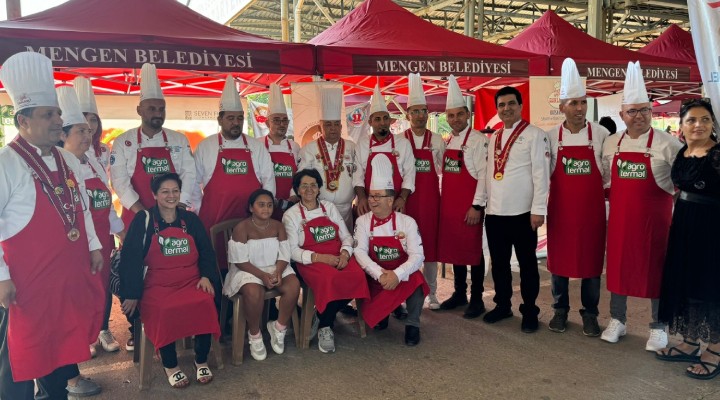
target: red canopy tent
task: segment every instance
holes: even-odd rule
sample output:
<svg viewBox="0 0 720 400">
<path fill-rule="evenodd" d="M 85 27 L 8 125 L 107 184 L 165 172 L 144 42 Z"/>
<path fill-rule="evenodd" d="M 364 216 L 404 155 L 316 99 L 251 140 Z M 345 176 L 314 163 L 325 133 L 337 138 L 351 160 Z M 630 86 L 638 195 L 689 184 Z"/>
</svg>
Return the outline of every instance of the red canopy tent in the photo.
<svg viewBox="0 0 720 400">
<path fill-rule="evenodd" d="M 291 75 L 309 76 L 315 73 L 314 51 L 311 45 L 286 43 L 246 33 L 215 23 L 174 0 L 71 0 L 61 5 L 20 19 L 0 22 L 0 63 L 19 51 L 37 51 L 51 58 L 56 69 L 56 80 L 68 81 L 79 75 L 89 77 L 98 93 L 138 93 L 137 74 L 144 61 L 156 64 L 165 93 L 171 95 L 214 95 L 221 92 L 225 73 L 231 73 L 248 85 L 244 91 L 264 91 L 269 83 L 294 79 Z"/>
<path fill-rule="evenodd" d="M 581 75 L 588 78 L 588 91 L 598 95 L 611 94 L 622 90 L 625 72 L 629 61 L 640 61 L 643 68 L 648 89 L 658 98 L 665 98 L 693 94 L 699 90 L 699 77 L 691 74 L 692 62 L 675 60 L 641 53 L 607 43 L 597 39 L 576 28 L 553 12 L 548 10 L 543 16 L 514 38 L 506 43 L 505 47 L 550 56 L 550 75 L 560 76 L 563 59 L 570 57 L 575 60 Z"/>
<path fill-rule="evenodd" d="M 691 72 L 691 76 L 699 81 L 700 77 L 691 33 L 683 29 L 676 24 L 672 24 L 659 36 L 644 47 L 638 50 L 639 53 L 669 58 L 694 64 Z"/>
</svg>

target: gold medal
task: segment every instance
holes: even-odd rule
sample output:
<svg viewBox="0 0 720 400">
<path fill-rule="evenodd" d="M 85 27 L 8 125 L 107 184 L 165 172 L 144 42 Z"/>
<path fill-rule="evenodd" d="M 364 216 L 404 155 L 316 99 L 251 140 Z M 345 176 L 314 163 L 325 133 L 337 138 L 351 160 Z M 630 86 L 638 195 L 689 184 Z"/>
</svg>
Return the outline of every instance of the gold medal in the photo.
<svg viewBox="0 0 720 400">
<path fill-rule="evenodd" d="M 341 165 L 339 168 L 339 171 L 342 172 L 345 170 L 344 166 Z"/>
<path fill-rule="evenodd" d="M 403 240 L 406 236 L 404 232 L 401 231 L 399 232 L 395 235 L 397 239 Z"/>
<path fill-rule="evenodd" d="M 399 157 L 399 152 L 397 150 L 393 149 L 391 154 L 396 157 Z"/>
<path fill-rule="evenodd" d="M 73 241 L 73 242 L 78 240 L 80 237 L 80 231 L 76 228 L 72 228 L 67 234 L 69 240 Z"/>
<path fill-rule="evenodd" d="M 59 187 L 55 187 L 54 191 L 56 195 L 62 195 L 64 190 L 63 189 L 62 187 L 58 186 Z"/>
<path fill-rule="evenodd" d="M 66 183 L 69 188 L 74 188 L 75 186 L 75 184 L 73 180 L 69 179 L 68 180 L 67 178 Z"/>
<path fill-rule="evenodd" d="M 334 191 L 335 190 L 338 188 L 338 182 L 334 180 L 328 183 L 328 188 Z"/>
<path fill-rule="evenodd" d="M 494 179 L 498 181 L 502 180 L 504 176 L 503 173 L 499 172 L 498 172 L 494 175 Z"/>
</svg>

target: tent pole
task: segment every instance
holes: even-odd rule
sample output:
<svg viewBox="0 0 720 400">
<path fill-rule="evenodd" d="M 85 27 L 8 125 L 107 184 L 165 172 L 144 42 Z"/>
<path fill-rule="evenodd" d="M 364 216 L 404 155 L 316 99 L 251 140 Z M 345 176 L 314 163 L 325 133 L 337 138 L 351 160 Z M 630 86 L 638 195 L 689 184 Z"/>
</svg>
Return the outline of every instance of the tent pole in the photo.
<svg viewBox="0 0 720 400">
<path fill-rule="evenodd" d="M 304 4 L 304 0 L 296 0 L 294 12 L 295 17 L 294 20 L 294 42 L 299 43 L 302 41 L 302 9 Z"/>
<path fill-rule="evenodd" d="M 478 2 L 476 10 L 477 20 L 477 28 L 475 37 L 482 40 L 483 36 L 484 28 L 484 1 L 482 0 Z"/>
<path fill-rule="evenodd" d="M 588 9 L 587 32 L 590 35 L 600 40 L 605 41 L 606 39 L 605 34 L 603 14 L 603 0 L 588 0 Z"/>
<path fill-rule="evenodd" d="M 21 0 L 6 0 L 7 19 L 9 20 L 16 19 L 22 17 L 21 6 Z"/>
<path fill-rule="evenodd" d="M 289 42 L 289 31 L 288 4 L 288 0 L 281 0 L 280 8 L 281 12 L 281 40 L 285 42 Z"/>
</svg>

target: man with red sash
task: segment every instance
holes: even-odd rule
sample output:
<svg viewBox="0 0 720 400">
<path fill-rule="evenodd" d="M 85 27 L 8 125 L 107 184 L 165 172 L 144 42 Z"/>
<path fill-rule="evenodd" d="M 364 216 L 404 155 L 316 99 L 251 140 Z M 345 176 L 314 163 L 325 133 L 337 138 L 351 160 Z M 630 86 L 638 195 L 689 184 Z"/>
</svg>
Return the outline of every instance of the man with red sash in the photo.
<svg viewBox="0 0 720 400">
<path fill-rule="evenodd" d="M 674 186 L 670 174 L 675 158 L 682 146 L 678 140 L 666 132 L 651 128 L 652 106 L 647 93 L 639 62 L 628 64 L 620 115 L 627 127 L 625 131 L 609 137 L 605 142 L 603 150 L 603 174 L 605 186 L 610 188 L 610 209 L 607 231 L 607 260 L 606 264 L 607 286 L 610 293 L 610 308 L 611 320 L 601 337 L 605 341 L 615 343 L 626 334 L 626 324 L 627 295 L 651 299 L 652 319 L 646 350 L 654 352 L 665 347 L 668 341 L 665 324 L 658 322 L 658 311 L 661 280 L 672 214 Z"/>
<path fill-rule="evenodd" d="M 422 240 L 415 221 L 410 217 L 393 210 L 395 194 L 394 190 L 392 156 L 382 154 L 373 158 L 370 164 L 374 171 L 368 194 L 371 212 L 358 218 L 355 233 L 356 246 L 355 251 L 356 260 L 366 272 L 370 293 L 370 299 L 362 304 L 363 318 L 368 325 L 378 330 L 388 328 L 388 315 L 406 300 L 408 316 L 405 323 L 405 345 L 416 346 L 420 340 L 420 316 L 424 300 L 429 290 L 424 278 L 419 270 L 424 258 Z"/>
<path fill-rule="evenodd" d="M 428 297 L 428 306 L 432 311 L 441 308 L 436 296 L 437 284 L 437 271 L 438 267 L 437 246 L 440 200 L 439 176 L 441 169 L 442 156 L 445 149 L 445 143 L 440 135 L 434 133 L 427 129 L 428 110 L 421 79 L 419 74 L 409 74 L 408 79 L 409 92 L 407 106 L 407 118 L 412 126 L 402 134 L 411 144 L 415 161 L 415 192 L 407 199 L 405 213 L 410 216 L 417 222 L 424 245 L 424 258 L 423 273 L 430 289 Z"/>
<path fill-rule="evenodd" d="M 550 169 L 551 173 L 548 206 L 548 251 L 547 266 L 552 275 L 552 287 L 554 315 L 548 326 L 551 331 L 561 333 L 566 330 L 569 307 L 569 278 L 581 278 L 581 290 L 583 333 L 587 336 L 595 337 L 601 335 L 597 320 L 600 291 L 600 277 L 602 273 L 605 249 L 605 205 L 601 169 L 602 146 L 609 133 L 603 126 L 586 121 L 587 105 L 586 90 L 573 60 L 569 58 L 563 62 L 560 93 L 560 111 L 565 114 L 565 121 L 547 132 L 550 141 L 551 153 Z"/>
<path fill-rule="evenodd" d="M 438 239 L 438 255 L 440 261 L 453 264 L 454 286 L 454 293 L 439 306 L 443 310 L 451 310 L 464 305 L 468 305 L 463 315 L 464 318 L 477 318 L 486 311 L 483 300 L 485 265 L 482 247 L 483 239 L 483 205 L 481 198 L 485 190 L 485 174 L 487 159 L 487 137 L 469 126 L 470 114 L 455 77 L 451 75 L 448 81 L 448 92 L 446 104 L 446 113 L 448 122 L 452 130 L 450 138 L 442 157 L 443 185 L 440 210 L 440 225 Z M 471 284 L 470 290 L 471 294 L 469 305 L 467 298 L 467 275 L 468 265 L 470 266 Z"/>
<path fill-rule="evenodd" d="M 265 147 L 269 152 L 273 164 L 276 190 L 276 204 L 273 214 L 274 219 L 281 220 L 284 211 L 298 201 L 297 196 L 293 196 L 292 189 L 292 177 L 298 170 L 300 147 L 297 143 L 286 137 L 290 122 L 280 87 L 276 84 L 271 84 L 268 105 L 268 115 L 267 124 L 270 132 L 263 140 Z"/>
<path fill-rule="evenodd" d="M 62 132 L 62 119 L 55 90 L 51 61 L 45 56 L 32 52 L 23 52 L 6 59 L 0 72 L 0 78 L 15 106 L 15 122 L 20 134 L 6 147 L 0 150 L 0 274 L 0 399 L 33 400 L 35 378 L 42 393 L 53 399 L 67 399 L 67 380 L 79 374 L 77 363 L 90 359 L 89 343 L 96 341 L 104 307 L 102 282 L 95 275 L 103 266 L 100 243 L 95 232 L 90 211 L 82 205 L 81 195 L 86 189 L 80 174 L 80 162 L 74 155 L 56 146 Z"/>
<path fill-rule="evenodd" d="M 177 172 L 184 182 L 195 182 L 195 165 L 188 139 L 181 133 L 163 127 L 166 115 L 164 98 L 154 64 L 146 64 L 142 65 L 140 102 L 136 111 L 143 121 L 140 127 L 129 130 L 117 137 L 113 143 L 110 160 L 111 184 L 123 207 L 121 216 L 125 226 L 129 226 L 134 216 L 138 211 L 151 208 L 155 203 L 150 187 L 150 182 L 155 175 L 170 172 Z M 181 207 L 191 207 L 192 184 L 187 186 L 181 195 Z"/>
<path fill-rule="evenodd" d="M 492 264 L 492 274 L 496 293 L 493 299 L 497 306 L 483 317 L 485 322 L 492 323 L 511 317 L 512 279 L 510 263 L 513 246 L 520 265 L 520 285 L 523 302 L 520 306 L 522 317 L 521 330 L 527 334 L 537 331 L 539 308 L 535 305 L 539 290 L 539 276 L 536 253 L 538 228 L 543 225 L 546 212 L 549 181 L 549 162 L 550 154 L 546 132 L 522 119 L 522 98 L 518 90 L 512 87 L 504 87 L 495 94 L 496 108 L 504 126 L 493 134 L 489 142 L 486 181 L 487 206 L 486 227 Z"/>
</svg>

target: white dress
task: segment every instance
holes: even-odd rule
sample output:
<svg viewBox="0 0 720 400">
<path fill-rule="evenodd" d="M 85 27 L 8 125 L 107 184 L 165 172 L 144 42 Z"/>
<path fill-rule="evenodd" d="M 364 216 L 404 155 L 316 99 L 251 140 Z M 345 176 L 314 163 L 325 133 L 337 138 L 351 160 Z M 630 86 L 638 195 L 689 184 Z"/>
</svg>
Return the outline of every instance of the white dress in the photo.
<svg viewBox="0 0 720 400">
<path fill-rule="evenodd" d="M 255 283 L 263 286 L 262 281 L 252 274 L 247 272 L 241 271 L 235 264 L 249 262 L 256 267 L 264 272 L 271 273 L 275 271 L 277 259 L 290 263 L 290 247 L 287 240 L 281 242 L 276 238 L 267 238 L 257 240 L 253 239 L 249 239 L 246 243 L 237 242 L 231 239 L 228 243 L 228 261 L 233 263 L 228 272 L 223 287 L 223 293 L 229 297 L 234 295 L 239 292 L 240 288 L 247 283 Z M 283 278 L 294 273 L 293 269 L 288 265 L 285 269 L 282 276 Z"/>
</svg>

